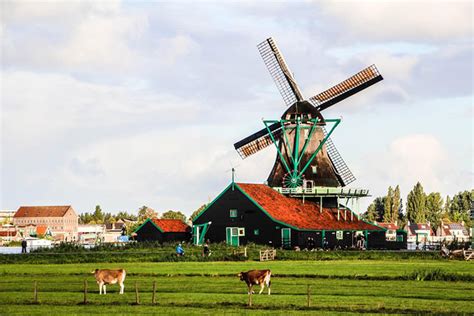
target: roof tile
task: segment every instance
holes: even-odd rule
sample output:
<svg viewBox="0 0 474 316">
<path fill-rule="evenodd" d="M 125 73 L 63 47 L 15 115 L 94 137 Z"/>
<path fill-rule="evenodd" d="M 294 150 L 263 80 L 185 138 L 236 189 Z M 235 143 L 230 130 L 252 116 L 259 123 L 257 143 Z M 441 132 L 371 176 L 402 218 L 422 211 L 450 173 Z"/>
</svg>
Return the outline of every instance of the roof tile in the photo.
<svg viewBox="0 0 474 316">
<path fill-rule="evenodd" d="M 161 228 L 163 232 L 188 232 L 190 231 L 190 227 L 178 219 L 159 219 L 153 218 L 152 220 L 155 224 L 156 225 Z"/>
<path fill-rule="evenodd" d="M 71 207 L 70 205 L 66 206 L 21 206 L 15 214 L 13 218 L 24 217 L 63 217 L 65 214 Z"/>
<path fill-rule="evenodd" d="M 240 188 L 248 195 L 274 219 L 300 229 L 315 230 L 383 230 L 382 228 L 365 222 L 361 220 L 355 215 L 351 221 L 349 212 L 346 221 L 341 214 L 339 221 L 337 218 L 337 209 L 324 207 L 322 213 L 318 204 L 307 200 L 304 204 L 298 199 L 284 196 L 267 185 L 259 184 L 253 184 L 237 183 L 238 187 Z"/>
</svg>

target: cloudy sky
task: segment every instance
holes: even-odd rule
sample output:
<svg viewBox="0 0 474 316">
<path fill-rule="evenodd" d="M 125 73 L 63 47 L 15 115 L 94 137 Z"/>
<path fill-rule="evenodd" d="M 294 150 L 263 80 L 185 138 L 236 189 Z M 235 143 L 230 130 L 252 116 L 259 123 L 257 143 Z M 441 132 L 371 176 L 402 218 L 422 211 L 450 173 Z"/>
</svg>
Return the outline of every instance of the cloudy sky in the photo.
<svg viewBox="0 0 474 316">
<path fill-rule="evenodd" d="M 264 127 L 260 119 L 277 119 L 286 108 L 256 49 L 258 43 L 271 35 L 275 38 L 306 97 L 310 97 L 371 64 L 376 64 L 385 80 L 325 111 L 325 117 L 343 117 L 343 121 L 333 135 L 332 139 L 357 178 L 350 186 L 368 188 L 374 196 L 384 195 L 388 186 L 400 184 L 404 197 L 418 180 L 428 190 L 450 195 L 473 187 L 473 4 L 469 1 L 302 1 L 297 2 L 191 1 L 148 2 L 94 1 L 5 1 L 1 2 L 0 38 L 1 42 L 1 186 L 0 209 L 16 209 L 21 205 L 71 204 L 78 212 L 91 211 L 97 203 L 106 211 L 134 211 L 144 204 L 160 212 L 170 209 L 180 210 L 189 215 L 202 204 L 213 198 L 231 181 L 230 165 L 237 166 L 237 181 L 262 183 L 270 172 L 276 151 L 270 148 L 242 161 L 233 149 L 233 143 Z"/>
</svg>

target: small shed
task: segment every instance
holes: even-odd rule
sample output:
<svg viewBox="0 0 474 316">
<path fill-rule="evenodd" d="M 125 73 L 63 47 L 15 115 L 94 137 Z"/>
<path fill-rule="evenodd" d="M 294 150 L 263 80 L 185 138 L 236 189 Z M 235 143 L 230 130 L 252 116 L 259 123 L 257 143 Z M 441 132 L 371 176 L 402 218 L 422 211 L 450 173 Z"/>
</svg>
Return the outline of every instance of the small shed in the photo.
<svg viewBox="0 0 474 316">
<path fill-rule="evenodd" d="M 152 219 L 148 219 L 141 225 L 135 230 L 136 237 L 135 237 L 137 241 L 157 241 L 161 243 L 171 241 L 188 241 L 191 237 L 191 228 L 179 219 L 160 219 L 154 218 Z"/>
</svg>

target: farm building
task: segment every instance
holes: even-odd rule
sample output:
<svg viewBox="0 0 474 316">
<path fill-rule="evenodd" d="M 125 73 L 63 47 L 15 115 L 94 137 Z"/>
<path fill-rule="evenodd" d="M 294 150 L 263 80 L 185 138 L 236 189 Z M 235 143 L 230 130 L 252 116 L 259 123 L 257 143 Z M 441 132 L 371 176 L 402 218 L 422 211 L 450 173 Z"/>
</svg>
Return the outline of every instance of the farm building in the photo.
<svg viewBox="0 0 474 316">
<path fill-rule="evenodd" d="M 157 241 L 161 243 L 171 241 L 185 241 L 189 240 L 191 236 L 190 232 L 191 228 L 180 220 L 178 219 L 158 219 L 154 218 L 152 219 L 148 219 L 140 226 L 135 230 L 134 234 L 137 241 Z"/>
<path fill-rule="evenodd" d="M 208 239 L 212 242 L 226 242 L 231 245 L 242 245 L 250 242 L 269 245 L 276 247 L 292 248 L 297 246 L 301 248 L 323 247 L 334 248 L 339 247 L 344 248 L 355 247 L 357 242 L 357 235 L 362 234 L 369 248 L 382 248 L 386 245 L 385 229 L 361 220 L 357 215 L 347 208 L 342 209 L 337 207 L 335 203 L 331 206 L 330 199 L 326 199 L 325 205 L 312 201 L 289 197 L 266 185 L 260 184 L 232 183 L 193 220 L 193 231 L 194 243 L 199 244 Z"/>
</svg>

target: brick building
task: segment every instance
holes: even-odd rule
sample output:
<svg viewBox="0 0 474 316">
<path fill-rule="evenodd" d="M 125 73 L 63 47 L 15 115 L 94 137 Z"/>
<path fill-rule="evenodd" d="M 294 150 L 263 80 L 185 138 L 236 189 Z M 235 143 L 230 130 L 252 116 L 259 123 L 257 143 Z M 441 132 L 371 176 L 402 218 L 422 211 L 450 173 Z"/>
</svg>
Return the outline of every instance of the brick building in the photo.
<svg viewBox="0 0 474 316">
<path fill-rule="evenodd" d="M 72 206 L 68 205 L 69 206 L 22 206 L 18 209 L 13 218 L 13 223 L 15 226 L 38 225 L 45 225 L 49 228 L 53 236 L 60 236 L 62 240 L 69 241 L 76 240 L 78 231 L 78 217 Z"/>
</svg>

